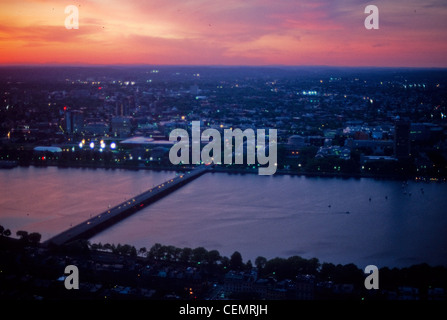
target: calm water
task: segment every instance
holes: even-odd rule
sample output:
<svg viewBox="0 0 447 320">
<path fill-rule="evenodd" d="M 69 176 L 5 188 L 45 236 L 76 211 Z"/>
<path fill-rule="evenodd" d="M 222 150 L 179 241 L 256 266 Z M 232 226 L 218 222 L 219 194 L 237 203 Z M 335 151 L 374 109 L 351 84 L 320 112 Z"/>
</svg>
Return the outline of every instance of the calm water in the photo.
<svg viewBox="0 0 447 320">
<path fill-rule="evenodd" d="M 98 169 L 61 169 L 54 167 L 43 168 L 37 167 L 28 168 L 16 168 L 9 170 L 0 170 L 0 224 L 11 230 L 14 237 L 17 230 L 25 230 L 29 232 L 38 232 L 42 234 L 43 241 L 70 227 L 83 221 L 107 209 L 109 205 L 113 206 L 161 182 L 176 174 L 172 172 L 140 171 L 112 170 Z"/>
<path fill-rule="evenodd" d="M 207 173 L 174 193 L 90 239 L 91 242 L 131 244 L 138 248 L 145 247 L 149 249 L 155 242 L 180 247 L 204 247 L 210 250 L 216 249 L 223 255 L 229 256 L 237 249 L 245 261 L 261 256 L 269 258 L 297 255 L 307 258 L 317 257 L 321 262 L 354 263 L 360 267 L 372 264 L 379 266 L 401 267 L 424 262 L 434 265 L 447 264 L 447 184 L 409 183 L 403 186 L 402 181 L 385 181 L 370 179 L 346 179 L 281 176 L 235 175 Z M 104 210 L 109 204 L 113 205 L 173 176 L 175 172 L 41 168 L 31 167 L 0 171 L 0 224 L 14 231 L 21 229 L 40 232 L 44 240 L 68 227 Z"/>
</svg>

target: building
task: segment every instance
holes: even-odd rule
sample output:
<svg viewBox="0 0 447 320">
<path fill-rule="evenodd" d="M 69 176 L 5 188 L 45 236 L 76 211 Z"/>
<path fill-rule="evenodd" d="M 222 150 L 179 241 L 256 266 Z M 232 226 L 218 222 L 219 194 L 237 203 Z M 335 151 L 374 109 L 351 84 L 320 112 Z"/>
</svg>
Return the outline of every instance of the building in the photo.
<svg viewBox="0 0 447 320">
<path fill-rule="evenodd" d="M 403 159 L 411 157 L 410 144 L 410 123 L 401 120 L 397 120 L 395 124 L 394 141 L 394 149 L 395 157 L 399 159 Z"/>
<path fill-rule="evenodd" d="M 106 123 L 102 122 L 88 122 L 84 127 L 84 131 L 89 134 L 91 134 L 95 136 L 101 136 L 105 135 L 109 133 L 109 127 Z"/>
<path fill-rule="evenodd" d="M 129 109 L 128 104 L 122 101 L 117 101 L 115 107 L 115 115 L 118 117 L 128 116 L 129 114 Z"/>
<path fill-rule="evenodd" d="M 169 152 L 170 148 L 174 145 L 174 142 L 165 140 L 156 140 L 152 138 L 142 137 L 131 137 L 120 142 L 120 146 L 127 151 L 128 154 L 131 155 L 132 159 L 138 160 L 142 160 L 154 162 L 158 162 L 169 161 Z"/>
<path fill-rule="evenodd" d="M 60 157 L 62 153 L 62 149 L 58 147 L 50 146 L 38 146 L 33 149 L 34 153 L 34 157 L 42 161 L 51 160 L 56 160 Z"/>
<path fill-rule="evenodd" d="M 120 116 L 118 117 L 113 117 L 111 121 L 112 133 L 113 133 L 115 137 L 128 137 L 130 134 L 132 130 L 132 124 L 131 122 L 132 118 L 130 117 Z"/>
<path fill-rule="evenodd" d="M 38 146 L 33 149 L 35 151 L 33 152 L 40 153 L 38 152 L 43 153 L 47 152 L 56 153 L 62 153 L 62 149 L 58 147 L 48 146 Z"/>
<path fill-rule="evenodd" d="M 286 279 L 278 282 L 275 278 L 262 278 L 258 279 L 256 273 L 240 272 L 239 273 L 231 271 L 225 275 L 223 290 L 226 296 L 240 296 L 241 294 L 246 297 L 250 297 L 258 299 L 277 300 L 313 300 L 315 297 L 315 280 L 314 276 L 308 275 L 298 275 L 295 280 Z"/>
<path fill-rule="evenodd" d="M 298 135 L 293 135 L 288 138 L 288 145 L 297 148 L 302 148 L 308 145 L 306 142 L 306 138 L 302 136 Z"/>
<path fill-rule="evenodd" d="M 333 146 L 325 147 L 327 146 L 323 147 L 320 147 L 315 156 L 315 158 L 321 158 L 333 156 L 337 157 L 343 160 L 349 160 L 351 157 L 351 151 L 349 148 L 337 146 Z"/>
<path fill-rule="evenodd" d="M 196 96 L 200 93 L 200 89 L 199 89 L 198 85 L 191 85 L 190 88 L 190 93 L 195 96 Z"/>
<path fill-rule="evenodd" d="M 443 132 L 443 128 L 435 124 L 429 123 L 412 123 L 410 127 L 410 138 L 412 142 L 423 143 L 431 143 L 436 142 L 442 139 Z"/>
<path fill-rule="evenodd" d="M 84 127 L 84 115 L 82 111 L 74 110 L 70 111 L 66 111 L 65 117 L 66 121 L 66 129 L 67 133 L 71 134 L 74 133 L 80 133 L 83 131 Z"/>
<path fill-rule="evenodd" d="M 351 138 L 345 139 L 345 147 L 352 149 L 350 150 L 357 149 L 361 150 L 364 152 L 375 155 L 384 155 L 388 154 L 391 155 L 393 151 L 394 143 L 392 140 L 355 140 Z"/>
</svg>

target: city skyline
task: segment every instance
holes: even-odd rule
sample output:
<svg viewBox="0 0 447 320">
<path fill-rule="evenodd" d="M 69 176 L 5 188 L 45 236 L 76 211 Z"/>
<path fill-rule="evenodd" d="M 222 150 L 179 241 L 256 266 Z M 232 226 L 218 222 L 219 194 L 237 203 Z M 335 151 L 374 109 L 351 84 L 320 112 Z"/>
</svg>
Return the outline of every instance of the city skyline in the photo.
<svg viewBox="0 0 447 320">
<path fill-rule="evenodd" d="M 7 0 L 1 3 L 0 43 L 2 50 L 0 65 L 33 64 L 100 64 L 215 65 L 309 65 L 395 67 L 445 68 L 447 51 L 446 4 L 437 0 L 421 2 L 413 1 L 375 2 L 348 0 L 334 2 L 325 0 L 316 1 L 212 1 L 186 0 L 153 1 L 149 2 L 136 0 L 123 2 L 81 1 L 71 2 L 32 0 L 19 2 Z M 375 4 L 379 10 L 380 27 L 376 30 L 367 30 L 363 24 L 367 16 L 364 12 L 366 5 Z M 64 9 L 70 5 L 77 5 L 79 12 L 79 29 L 66 29 L 64 22 L 68 15 Z"/>
</svg>

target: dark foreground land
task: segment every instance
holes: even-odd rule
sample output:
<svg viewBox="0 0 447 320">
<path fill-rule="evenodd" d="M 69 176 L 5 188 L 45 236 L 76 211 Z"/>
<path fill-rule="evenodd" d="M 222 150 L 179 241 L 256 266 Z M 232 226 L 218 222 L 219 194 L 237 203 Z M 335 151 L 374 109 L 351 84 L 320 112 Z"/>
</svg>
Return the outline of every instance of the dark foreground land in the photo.
<svg viewBox="0 0 447 320">
<path fill-rule="evenodd" d="M 356 301 L 375 300 L 446 300 L 447 280 L 447 268 L 443 266 L 432 266 L 421 264 L 399 269 L 380 268 L 379 289 L 366 290 L 364 284 L 367 274 L 353 264 L 337 265 L 330 263 L 320 263 L 317 258 L 305 259 L 298 256 L 270 259 L 258 257 L 255 262 L 248 261 L 244 263 L 240 254 L 236 251 L 230 258 L 221 256 L 218 251 L 201 248 L 179 248 L 157 244 L 148 250 L 127 245 L 91 244 L 85 240 L 58 247 L 45 247 L 25 233 L 21 233 L 21 240 L 9 237 L 0 235 L 0 299 L 19 300 L 139 300 L 143 299 L 154 300 L 267 300 L 352 300 Z M 65 280 L 69 273 L 63 274 L 67 265 L 75 265 L 79 271 L 79 289 L 66 289 Z"/>
</svg>

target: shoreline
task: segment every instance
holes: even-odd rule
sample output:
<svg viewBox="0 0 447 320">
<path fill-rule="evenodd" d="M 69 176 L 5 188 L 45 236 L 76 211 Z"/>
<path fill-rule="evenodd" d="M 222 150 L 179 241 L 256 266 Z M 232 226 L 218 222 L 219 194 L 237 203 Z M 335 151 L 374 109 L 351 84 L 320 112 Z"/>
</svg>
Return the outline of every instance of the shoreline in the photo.
<svg viewBox="0 0 447 320">
<path fill-rule="evenodd" d="M 418 300 L 446 300 L 445 276 L 446 266 L 423 263 L 417 263 L 402 267 L 374 266 L 378 275 L 380 271 L 380 290 L 369 291 L 365 284 L 363 267 L 353 263 L 338 264 L 328 261 L 321 261 L 316 257 L 308 259 L 298 255 L 271 259 L 260 257 L 258 261 L 244 261 L 237 250 L 229 257 L 216 250 L 210 251 L 200 247 L 195 248 L 187 247 L 183 248 L 164 245 L 157 243 L 143 251 L 129 245 L 109 245 L 105 251 L 103 246 L 81 241 L 58 247 L 45 248 L 39 243 L 31 243 L 25 239 L 16 239 L 0 236 L 0 255 L 5 261 L 0 279 L 4 289 L 0 294 L 1 298 L 35 299 L 51 301 L 66 299 L 81 300 L 126 299 L 165 300 L 190 301 L 192 291 L 198 295 L 193 298 L 199 301 L 211 300 L 216 302 L 221 296 L 225 300 L 253 299 L 270 300 L 311 300 L 315 301 L 344 300 L 358 301 L 363 300 L 395 300 L 399 297 L 408 299 L 408 289 L 412 290 L 411 298 Z M 81 286 L 70 291 L 66 281 L 60 275 L 68 273 L 67 265 L 74 266 L 74 270 L 81 275 Z M 426 276 L 427 272 L 433 275 L 429 280 Z M 341 286 L 348 290 L 339 290 Z M 200 251 L 201 255 L 193 254 Z"/>
<path fill-rule="evenodd" d="M 374 174 L 362 173 L 346 173 L 324 172 L 299 172 L 283 169 L 279 169 L 271 176 L 281 175 L 298 176 L 302 176 L 310 178 L 331 178 L 354 179 L 369 178 L 371 179 L 397 181 L 395 180 L 406 181 L 410 180 L 417 182 L 447 182 L 447 177 L 436 177 L 405 175 Z M 5 170 L 12 169 L 16 167 L 31 167 L 42 168 L 47 167 L 68 168 L 91 169 L 122 170 L 138 171 L 140 170 L 163 171 L 186 172 L 195 168 L 195 166 L 186 166 L 182 167 L 178 166 L 157 166 L 135 165 L 123 165 L 113 166 L 93 164 L 81 164 L 77 163 L 73 164 L 48 163 L 44 165 L 40 164 L 32 163 L 26 165 L 17 163 L 17 165 L 0 168 Z M 215 165 L 213 167 L 209 172 L 214 173 L 241 174 L 253 174 L 258 175 L 258 169 L 231 168 Z"/>
</svg>

